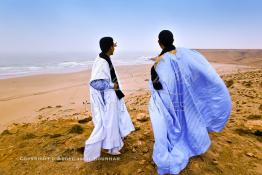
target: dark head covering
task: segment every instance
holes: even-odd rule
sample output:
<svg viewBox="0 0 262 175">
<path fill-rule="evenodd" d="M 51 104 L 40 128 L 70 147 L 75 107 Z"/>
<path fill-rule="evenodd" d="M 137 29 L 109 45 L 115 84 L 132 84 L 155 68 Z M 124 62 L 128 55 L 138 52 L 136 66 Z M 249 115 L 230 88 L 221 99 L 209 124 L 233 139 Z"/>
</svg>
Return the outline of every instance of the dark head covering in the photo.
<svg viewBox="0 0 262 175">
<path fill-rule="evenodd" d="M 159 38 L 159 42 L 165 47 L 167 47 L 171 45 L 173 45 L 173 43 L 174 41 L 172 32 L 168 30 L 164 30 L 160 32 L 158 38 Z"/>
<path fill-rule="evenodd" d="M 102 38 L 101 38 L 99 43 L 100 45 L 101 51 L 104 53 L 108 52 L 110 48 L 114 45 L 113 38 L 111 37 L 104 37 Z"/>
</svg>

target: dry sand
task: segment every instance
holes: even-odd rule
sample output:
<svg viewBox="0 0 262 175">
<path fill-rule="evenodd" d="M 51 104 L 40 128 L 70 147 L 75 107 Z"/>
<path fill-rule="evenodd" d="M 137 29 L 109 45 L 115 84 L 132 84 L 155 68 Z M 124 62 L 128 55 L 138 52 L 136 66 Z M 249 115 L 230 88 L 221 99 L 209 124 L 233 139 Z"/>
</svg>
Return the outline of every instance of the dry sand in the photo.
<svg viewBox="0 0 262 175">
<path fill-rule="evenodd" d="M 5 174 L 128 174 L 156 174 L 156 167 L 151 158 L 153 142 L 154 142 L 147 109 L 148 100 L 150 95 L 148 91 L 148 84 L 150 65 L 137 65 L 135 66 L 122 66 L 116 68 L 120 76 L 124 91 L 127 95 L 126 102 L 133 121 L 136 127 L 136 131 L 126 138 L 124 147 L 121 156 L 113 158 L 103 153 L 103 159 L 88 164 L 81 161 L 84 142 L 92 131 L 93 125 L 91 119 L 89 99 L 89 91 L 87 85 L 90 75 L 90 71 L 66 74 L 40 75 L 0 80 L 0 119 L 1 123 L 0 130 L 4 132 L 0 136 L 0 175 Z M 230 119 L 223 132 L 219 133 L 211 133 L 212 145 L 207 153 L 192 159 L 187 167 L 181 174 L 197 175 L 202 174 L 234 174 L 257 175 L 262 173 L 262 140 L 261 136 L 262 128 L 262 70 L 256 70 L 248 64 L 244 65 L 212 63 L 228 85 L 233 100 L 233 111 Z M 75 160 L 61 160 L 61 158 L 70 159 Z M 27 160 L 34 159 L 46 159 L 44 160 Z M 108 162 L 107 158 L 114 159 Z M 139 118 L 145 119 L 139 122 Z"/>
<path fill-rule="evenodd" d="M 220 63 L 233 64 L 241 65 L 245 65 L 262 68 L 262 50 L 251 49 L 247 50 L 229 49 L 198 49 L 203 55 L 207 57 L 210 62 Z"/>
</svg>

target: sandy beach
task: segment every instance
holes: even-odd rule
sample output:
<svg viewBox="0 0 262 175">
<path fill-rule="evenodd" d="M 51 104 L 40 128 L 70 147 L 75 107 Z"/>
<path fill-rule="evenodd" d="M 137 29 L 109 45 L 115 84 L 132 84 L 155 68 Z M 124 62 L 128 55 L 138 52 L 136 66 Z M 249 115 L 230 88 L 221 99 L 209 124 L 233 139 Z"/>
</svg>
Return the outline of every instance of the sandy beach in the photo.
<svg viewBox="0 0 262 175">
<path fill-rule="evenodd" d="M 63 109 L 69 111 L 82 112 L 89 108 L 89 89 L 88 84 L 90 77 L 90 70 L 75 73 L 46 75 L 39 75 L 0 80 L 0 115 L 1 125 L 0 130 L 2 131 L 9 124 L 21 122 L 31 122 L 43 115 L 46 117 L 50 118 Z M 120 80 L 123 86 L 123 88 L 126 94 L 130 94 L 140 89 L 147 89 L 149 75 L 150 65 L 136 65 L 132 66 L 123 66 L 117 67 L 118 74 L 120 75 Z M 50 110 L 43 110 L 48 109 Z"/>
<path fill-rule="evenodd" d="M 13 123 L 26 122 L 30 122 L 34 121 L 43 115 L 49 118 L 56 117 L 55 113 L 62 110 L 72 110 L 76 112 L 82 112 L 89 108 L 89 91 L 88 82 L 90 78 L 90 70 L 82 71 L 81 72 L 60 74 L 53 74 L 37 75 L 0 80 L 0 122 L 1 120 L 0 131 L 2 131 L 9 125 Z M 144 65 L 118 66 L 117 69 L 124 91 L 128 95 L 139 90 L 148 90 L 148 81 L 151 64 L 146 64 Z M 254 68 L 249 65 L 238 65 L 233 62 L 229 64 L 219 63 L 211 63 L 214 67 L 221 75 L 241 71 L 253 70 Z M 46 112 L 45 108 L 49 109 L 53 112 Z"/>
<path fill-rule="evenodd" d="M 38 75 L 0 80 L 0 133 L 0 174 L 40 174 L 48 170 L 53 174 L 73 174 L 77 168 L 79 174 L 133 174 L 155 174 L 156 168 L 151 158 L 153 142 L 153 137 L 147 109 L 147 105 L 150 94 L 148 88 L 149 73 L 151 64 L 144 65 L 120 66 L 116 67 L 124 92 L 127 96 L 125 100 L 137 130 L 126 139 L 122 155 L 116 161 L 97 161 L 87 164 L 80 160 L 28 160 L 24 157 L 40 156 L 52 157 L 82 157 L 84 142 L 90 134 L 93 127 L 90 110 L 88 82 L 90 78 L 90 70 L 75 73 Z M 262 84 L 261 57 L 243 61 L 235 60 L 230 62 L 225 59 L 218 61 L 217 56 L 209 55 L 214 67 L 226 83 L 230 91 L 233 102 L 233 111 L 229 122 L 222 133 L 211 133 L 213 143 L 209 151 L 205 154 L 192 159 L 189 165 L 181 174 L 227 174 L 234 170 L 235 174 L 248 174 L 257 175 L 262 172 L 261 162 L 262 158 L 261 148 L 262 116 Z M 136 118 L 140 115 L 146 120 L 141 121 Z M 206 51 L 206 55 L 211 54 Z M 219 57 L 223 57 L 223 53 Z"/>
</svg>

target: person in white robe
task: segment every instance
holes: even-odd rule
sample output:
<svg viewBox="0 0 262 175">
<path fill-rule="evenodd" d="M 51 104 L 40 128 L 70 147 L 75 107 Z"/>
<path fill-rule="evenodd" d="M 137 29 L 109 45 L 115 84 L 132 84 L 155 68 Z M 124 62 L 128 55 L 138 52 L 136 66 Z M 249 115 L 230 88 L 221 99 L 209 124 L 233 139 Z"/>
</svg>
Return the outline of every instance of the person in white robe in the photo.
<svg viewBox="0 0 262 175">
<path fill-rule="evenodd" d="M 124 144 L 122 139 L 127 136 L 130 132 L 134 131 L 134 127 L 124 101 L 124 95 L 121 89 L 121 85 L 119 81 L 110 57 L 114 53 L 114 49 L 116 45 L 111 37 L 105 37 L 100 40 L 100 47 L 102 51 L 99 55 L 95 60 L 92 69 L 91 78 L 89 83 L 90 89 L 90 98 L 92 117 L 94 128 L 89 138 L 85 141 L 84 158 L 84 162 L 89 162 L 95 160 L 101 156 L 101 150 L 104 149 L 108 150 L 108 153 L 112 155 L 119 155 L 120 151 Z"/>
<path fill-rule="evenodd" d="M 153 149 L 153 159 L 157 166 L 158 174 L 179 174 L 187 165 L 190 157 L 205 153 L 208 149 L 211 143 L 208 132 L 220 132 L 224 127 L 230 115 L 231 109 L 231 99 L 228 90 L 223 81 L 219 76 L 214 69 L 202 55 L 196 51 L 184 48 L 176 48 L 173 44 L 174 41 L 172 32 L 165 30 L 159 33 L 159 46 L 163 49 L 151 70 L 151 81 L 149 82 L 151 94 L 149 105 L 149 110 L 155 141 Z"/>
</svg>

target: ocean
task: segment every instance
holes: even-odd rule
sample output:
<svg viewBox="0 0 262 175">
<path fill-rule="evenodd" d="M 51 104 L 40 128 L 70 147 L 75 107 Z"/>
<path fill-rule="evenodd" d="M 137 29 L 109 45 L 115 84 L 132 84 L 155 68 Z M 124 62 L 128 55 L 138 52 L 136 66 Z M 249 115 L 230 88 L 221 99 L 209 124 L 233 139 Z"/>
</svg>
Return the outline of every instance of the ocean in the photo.
<svg viewBox="0 0 262 175">
<path fill-rule="evenodd" d="M 94 53 L 7 53 L 3 54 L 3 52 L 0 56 L 0 79 L 5 79 L 9 78 L 40 74 L 61 73 L 75 72 L 85 70 L 91 68 L 94 60 L 98 54 Z M 139 52 L 130 52 L 128 53 L 120 53 L 112 56 L 112 61 L 115 66 L 124 65 L 149 64 L 153 62 L 149 59 L 152 58 L 155 53 Z"/>
</svg>

